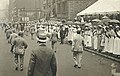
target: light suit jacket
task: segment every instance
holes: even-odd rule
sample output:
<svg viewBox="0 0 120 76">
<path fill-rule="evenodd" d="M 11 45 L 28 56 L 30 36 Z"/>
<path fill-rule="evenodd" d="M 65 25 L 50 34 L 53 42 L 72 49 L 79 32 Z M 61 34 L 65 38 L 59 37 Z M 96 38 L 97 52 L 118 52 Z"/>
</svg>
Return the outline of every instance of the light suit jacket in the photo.
<svg viewBox="0 0 120 76">
<path fill-rule="evenodd" d="M 83 51 L 83 37 L 79 34 L 77 34 L 73 37 L 72 48 L 73 53 L 74 51 L 81 52 Z"/>
</svg>

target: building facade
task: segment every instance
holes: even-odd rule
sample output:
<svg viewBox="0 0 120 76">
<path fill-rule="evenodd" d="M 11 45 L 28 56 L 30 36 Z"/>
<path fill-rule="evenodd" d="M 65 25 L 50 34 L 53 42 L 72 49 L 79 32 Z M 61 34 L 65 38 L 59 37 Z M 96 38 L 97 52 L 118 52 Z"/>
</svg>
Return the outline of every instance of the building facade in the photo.
<svg viewBox="0 0 120 76">
<path fill-rule="evenodd" d="M 49 8 L 50 7 L 51 8 L 50 11 L 52 12 L 49 12 L 49 15 L 52 15 L 49 17 L 54 17 L 60 19 L 64 19 L 73 20 L 76 16 L 76 14 L 83 10 L 98 0 L 46 0 L 49 1 L 45 3 L 48 3 L 45 5 Z"/>
<path fill-rule="evenodd" d="M 67 1 L 68 9 L 68 15 L 67 19 L 71 19 L 70 20 L 75 18 L 78 12 L 79 13 L 80 12 L 91 5 L 98 0 L 69 0 Z"/>
<path fill-rule="evenodd" d="M 15 22 L 20 21 L 26 21 L 39 19 L 43 17 L 44 10 L 43 12 L 42 8 L 43 10 L 43 1 L 45 0 L 9 0 L 9 18 L 10 20 Z"/>
<path fill-rule="evenodd" d="M 58 19 L 62 19 L 73 20 L 76 16 L 76 14 L 83 10 L 98 0 L 9 0 L 9 16 L 11 20 L 12 18 L 12 21 L 20 21 L 33 20 L 37 20 L 43 18 L 47 20 L 50 20 L 52 18 Z"/>
</svg>

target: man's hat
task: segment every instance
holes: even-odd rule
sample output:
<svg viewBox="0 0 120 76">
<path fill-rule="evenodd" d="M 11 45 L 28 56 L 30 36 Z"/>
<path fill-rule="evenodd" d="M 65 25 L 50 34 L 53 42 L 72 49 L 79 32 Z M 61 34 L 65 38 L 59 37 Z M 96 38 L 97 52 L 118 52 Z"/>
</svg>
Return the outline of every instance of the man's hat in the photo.
<svg viewBox="0 0 120 76">
<path fill-rule="evenodd" d="M 42 42 L 40 43 L 44 43 L 48 41 L 48 39 L 47 34 L 43 28 L 40 28 L 38 32 L 36 37 L 37 41 Z"/>
<path fill-rule="evenodd" d="M 117 24 L 116 28 L 120 28 Z"/>
<path fill-rule="evenodd" d="M 99 25 L 97 26 L 102 28 L 102 25 Z"/>
</svg>

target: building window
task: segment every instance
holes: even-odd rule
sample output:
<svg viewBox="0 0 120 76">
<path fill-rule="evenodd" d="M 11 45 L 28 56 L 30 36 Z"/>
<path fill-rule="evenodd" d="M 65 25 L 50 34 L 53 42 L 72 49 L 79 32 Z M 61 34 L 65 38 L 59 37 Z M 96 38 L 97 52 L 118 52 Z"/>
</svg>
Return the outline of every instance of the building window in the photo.
<svg viewBox="0 0 120 76">
<path fill-rule="evenodd" d="M 65 14 L 67 10 L 67 2 L 63 2 L 63 13 Z"/>
<path fill-rule="evenodd" d="M 61 11 L 60 7 L 61 9 L 60 4 L 57 4 L 57 10 L 59 15 Z"/>
</svg>

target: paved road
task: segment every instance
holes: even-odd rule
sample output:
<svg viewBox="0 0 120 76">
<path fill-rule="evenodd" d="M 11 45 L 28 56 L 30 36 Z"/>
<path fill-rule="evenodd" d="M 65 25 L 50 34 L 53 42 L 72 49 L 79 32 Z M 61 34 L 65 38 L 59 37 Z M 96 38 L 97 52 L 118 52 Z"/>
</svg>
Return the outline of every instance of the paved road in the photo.
<svg viewBox="0 0 120 76">
<path fill-rule="evenodd" d="M 57 46 L 58 46 L 56 55 L 57 59 L 58 70 L 57 75 L 58 76 L 111 76 L 111 68 L 110 66 L 113 62 L 119 65 L 117 66 L 120 66 L 120 64 L 116 62 L 103 58 L 102 61 L 102 62 L 101 64 L 99 60 L 103 57 L 101 57 L 96 55 L 94 55 L 90 53 L 85 51 L 83 54 L 82 64 L 82 68 L 80 69 L 75 68 L 74 69 L 73 64 L 74 66 L 72 58 L 71 46 L 66 44 L 60 45 L 58 41 Z M 8 44 L 3 31 L 2 32 L 0 27 L 0 76 L 27 76 L 27 70 L 30 54 L 32 49 L 36 47 L 37 44 L 35 40 L 30 40 L 30 38 L 25 36 L 25 38 L 27 41 L 29 45 L 29 46 L 26 52 L 25 57 L 24 71 L 20 72 L 22 71 L 15 71 L 14 60 L 13 53 L 12 55 L 9 51 L 10 49 L 10 45 Z M 49 41 L 48 43 L 48 47 L 50 45 Z M 116 69 L 120 71 L 120 68 Z"/>
</svg>

